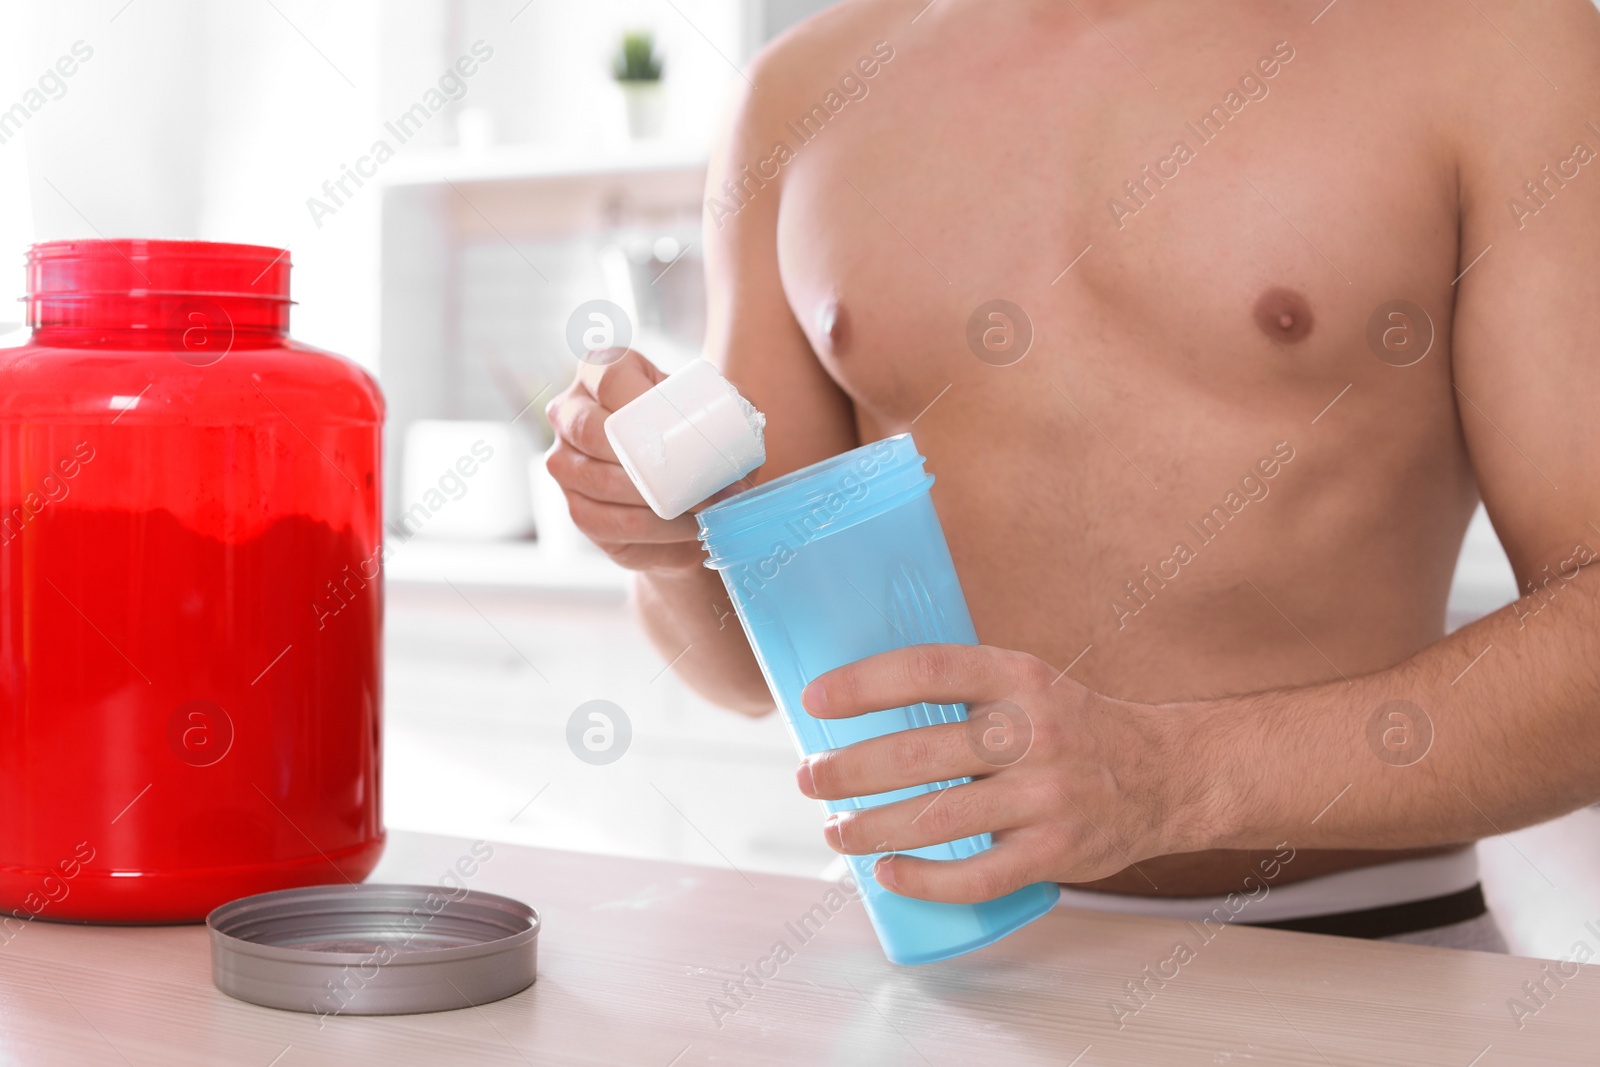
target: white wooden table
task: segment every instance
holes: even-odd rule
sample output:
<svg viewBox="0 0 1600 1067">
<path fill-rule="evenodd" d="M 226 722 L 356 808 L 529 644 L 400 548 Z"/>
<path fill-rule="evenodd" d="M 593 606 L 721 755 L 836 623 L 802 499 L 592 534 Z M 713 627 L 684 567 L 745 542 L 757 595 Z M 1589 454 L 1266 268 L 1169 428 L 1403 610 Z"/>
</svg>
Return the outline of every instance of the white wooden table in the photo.
<svg viewBox="0 0 1600 1067">
<path fill-rule="evenodd" d="M 0 949 L 0 1064 L 252 1065 L 603 1064 L 685 1067 L 698 1064 L 1183 1064 L 1437 1064 L 1455 1067 L 1600 1062 L 1600 968 L 1589 966 L 1551 991 L 1544 1007 L 1517 1026 L 1506 1003 L 1543 974 L 1544 961 L 1230 927 L 1205 946 L 1182 923 L 1061 909 L 999 945 L 958 960 L 914 969 L 885 962 L 859 904 L 849 902 L 803 943 L 787 925 L 824 899 L 828 886 L 821 881 L 498 845 L 469 885 L 522 898 L 542 911 L 538 982 L 521 995 L 478 1008 L 420 1016 L 328 1019 L 255 1007 L 221 995 L 211 986 L 207 935 L 202 927 L 110 928 L 31 923 Z M 466 840 L 396 832 L 374 881 L 436 882 L 470 847 Z M 1195 954 L 1119 1029 L 1109 1003 L 1133 1004 L 1124 985 L 1168 957 L 1181 937 Z M 781 939 L 794 954 L 741 1003 L 728 999 L 723 983 L 770 957 Z"/>
</svg>

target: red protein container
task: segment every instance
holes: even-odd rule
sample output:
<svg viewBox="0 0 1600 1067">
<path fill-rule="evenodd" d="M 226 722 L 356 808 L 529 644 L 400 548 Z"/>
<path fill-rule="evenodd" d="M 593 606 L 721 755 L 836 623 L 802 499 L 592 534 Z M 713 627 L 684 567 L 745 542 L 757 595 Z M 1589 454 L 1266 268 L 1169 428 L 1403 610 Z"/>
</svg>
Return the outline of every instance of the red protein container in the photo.
<svg viewBox="0 0 1600 1067">
<path fill-rule="evenodd" d="M 46 242 L 29 253 L 29 344 L 0 352 L 0 944 L 33 918 L 122 922 L 195 921 L 230 899 L 273 889 L 364 878 L 384 848 L 380 806 L 381 527 L 380 494 L 382 399 L 374 380 L 352 362 L 288 339 L 290 256 L 275 248 L 200 242 L 119 240 Z"/>
</svg>

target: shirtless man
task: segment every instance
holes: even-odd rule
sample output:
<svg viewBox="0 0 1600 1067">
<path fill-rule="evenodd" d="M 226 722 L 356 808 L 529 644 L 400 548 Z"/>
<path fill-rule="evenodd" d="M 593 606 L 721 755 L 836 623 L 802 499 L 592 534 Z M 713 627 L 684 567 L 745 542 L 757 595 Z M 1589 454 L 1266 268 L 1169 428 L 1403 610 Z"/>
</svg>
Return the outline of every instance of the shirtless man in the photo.
<svg viewBox="0 0 1600 1067">
<path fill-rule="evenodd" d="M 1600 568 L 1585 567 L 1600 554 L 1600 300 L 1600 18 L 1587 0 L 1364 2 L 858 0 L 791 30 L 759 55 L 708 184 L 709 355 L 769 418 L 764 481 L 869 441 L 913 429 L 983 647 L 931 646 L 873 657 L 822 676 L 804 694 L 811 714 L 837 717 L 919 702 L 1013 702 L 1032 720 L 1032 750 L 1000 771 L 974 757 L 959 724 L 893 735 L 812 758 L 797 773 L 806 795 L 835 799 L 974 774 L 933 808 L 916 799 L 834 818 L 829 845 L 848 854 L 896 851 L 992 830 L 995 847 L 959 863 L 887 857 L 875 874 L 891 890 L 938 901 L 986 900 L 1042 878 L 1061 881 L 1070 903 L 1184 916 L 1249 887 L 1274 854 L 1271 900 L 1238 920 L 1485 948 L 1503 945 L 1477 894 L 1473 840 L 1550 818 L 1600 797 Z M 772 701 L 715 573 L 703 569 L 692 516 L 663 522 L 644 507 L 605 443 L 602 419 L 660 377 L 632 352 L 550 405 L 560 441 L 548 460 L 580 527 L 636 576 L 646 629 L 686 681 L 720 704 L 759 715 Z M 1444 609 L 1463 532 L 1481 496 L 1527 597 L 1446 637 Z"/>
</svg>

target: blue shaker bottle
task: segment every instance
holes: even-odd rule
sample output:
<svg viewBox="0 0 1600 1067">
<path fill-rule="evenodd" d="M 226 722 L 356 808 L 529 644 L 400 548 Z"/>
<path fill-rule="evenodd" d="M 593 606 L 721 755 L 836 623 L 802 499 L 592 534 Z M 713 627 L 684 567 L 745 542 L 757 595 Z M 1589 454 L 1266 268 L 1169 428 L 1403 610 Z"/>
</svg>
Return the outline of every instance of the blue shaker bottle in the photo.
<svg viewBox="0 0 1600 1067">
<path fill-rule="evenodd" d="M 967 719 L 965 706 L 920 704 L 839 720 L 815 719 L 801 708 L 800 693 L 808 682 L 831 669 L 891 649 L 925 643 L 978 643 L 929 491 L 933 481 L 909 434 L 897 435 L 828 459 L 717 503 L 698 513 L 700 536 L 709 554 L 708 566 L 719 571 L 780 712 L 803 756 L 900 730 Z M 931 902 L 900 896 L 881 887 L 871 874 L 878 855 L 846 857 L 870 918 L 889 960 L 902 964 L 926 963 L 963 954 L 996 941 L 1052 909 L 1060 892 L 1055 882 L 1035 883 L 993 901 L 964 905 Z M 861 809 L 926 794 L 970 780 L 961 779 L 824 804 L 829 812 Z M 991 846 L 989 834 L 913 850 L 908 854 L 940 861 L 967 858 Z"/>
</svg>

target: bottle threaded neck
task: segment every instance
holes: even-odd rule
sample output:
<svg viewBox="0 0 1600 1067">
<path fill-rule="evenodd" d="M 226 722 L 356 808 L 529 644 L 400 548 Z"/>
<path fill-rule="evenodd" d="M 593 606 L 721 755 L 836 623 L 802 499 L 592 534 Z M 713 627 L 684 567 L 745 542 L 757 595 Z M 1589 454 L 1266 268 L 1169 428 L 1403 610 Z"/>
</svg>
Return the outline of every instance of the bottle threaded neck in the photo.
<svg viewBox="0 0 1600 1067">
<path fill-rule="evenodd" d="M 168 344 L 174 336 L 199 329 L 236 335 L 283 336 L 288 330 L 290 258 L 287 250 L 263 246 L 195 241 L 139 240 L 58 240 L 34 245 L 27 256 L 27 325 L 49 336 L 93 335 L 109 331 L 150 338 L 151 343 Z"/>
</svg>

